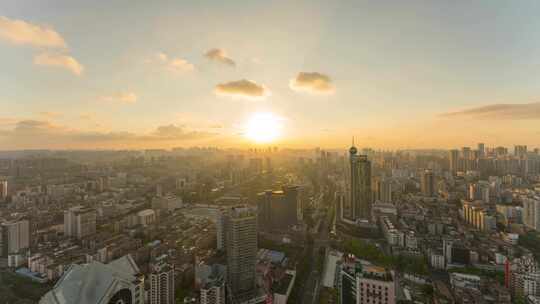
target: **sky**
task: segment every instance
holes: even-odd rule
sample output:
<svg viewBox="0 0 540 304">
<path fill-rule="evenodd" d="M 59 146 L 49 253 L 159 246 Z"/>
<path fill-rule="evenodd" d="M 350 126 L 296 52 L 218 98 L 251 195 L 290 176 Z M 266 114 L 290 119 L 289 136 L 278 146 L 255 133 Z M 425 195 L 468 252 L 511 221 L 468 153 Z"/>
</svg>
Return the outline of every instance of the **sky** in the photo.
<svg viewBox="0 0 540 304">
<path fill-rule="evenodd" d="M 489 146 L 523 144 L 540 147 L 540 17 L 540 2 L 496 0 L 474 1 L 299 1 L 113 1 L 30 1 L 0 1 L 0 149 L 104 149 L 166 148 L 187 146 L 249 147 L 267 145 L 300 148 L 320 147 L 347 148 L 353 135 L 358 146 L 388 149 L 462 147 L 484 142 Z M 272 136 L 250 136 L 260 128 L 264 133 L 269 128 Z"/>
</svg>

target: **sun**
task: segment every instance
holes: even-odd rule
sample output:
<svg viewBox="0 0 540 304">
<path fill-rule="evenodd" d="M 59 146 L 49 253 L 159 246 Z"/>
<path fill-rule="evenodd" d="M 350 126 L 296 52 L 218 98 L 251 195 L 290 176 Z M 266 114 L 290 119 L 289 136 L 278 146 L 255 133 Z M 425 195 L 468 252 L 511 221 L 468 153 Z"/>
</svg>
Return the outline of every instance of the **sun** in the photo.
<svg viewBox="0 0 540 304">
<path fill-rule="evenodd" d="M 249 139 L 254 141 L 258 143 L 268 143 L 276 140 L 281 135 L 282 127 L 282 119 L 271 113 L 254 113 L 247 122 L 245 126 L 245 136 Z"/>
</svg>

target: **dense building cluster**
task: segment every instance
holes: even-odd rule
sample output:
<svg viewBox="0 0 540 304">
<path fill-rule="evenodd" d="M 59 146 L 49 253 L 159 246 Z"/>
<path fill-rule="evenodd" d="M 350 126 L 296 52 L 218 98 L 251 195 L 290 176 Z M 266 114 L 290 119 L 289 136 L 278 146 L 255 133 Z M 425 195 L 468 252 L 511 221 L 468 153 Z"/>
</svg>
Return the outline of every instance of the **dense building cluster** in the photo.
<svg viewBox="0 0 540 304">
<path fill-rule="evenodd" d="M 209 148 L 134 151 L 6 152 L 0 162 L 1 262 L 0 276 L 15 276 L 30 286 L 41 285 L 47 291 L 30 300 L 48 303 L 177 303 L 225 304 L 288 303 L 392 304 L 402 301 L 454 303 L 507 303 L 521 301 L 540 302 L 540 271 L 537 264 L 540 246 L 540 153 L 517 145 L 513 154 L 501 147 L 491 148 L 479 143 L 478 149 L 382 151 L 352 147 L 346 151 L 276 149 L 224 150 Z"/>
</svg>

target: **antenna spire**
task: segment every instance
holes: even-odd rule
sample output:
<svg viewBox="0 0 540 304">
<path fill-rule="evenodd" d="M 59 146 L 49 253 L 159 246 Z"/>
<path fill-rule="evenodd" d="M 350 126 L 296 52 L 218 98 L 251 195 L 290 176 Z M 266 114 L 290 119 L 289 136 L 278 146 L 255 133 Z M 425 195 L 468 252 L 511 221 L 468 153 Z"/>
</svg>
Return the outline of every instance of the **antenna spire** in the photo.
<svg viewBox="0 0 540 304">
<path fill-rule="evenodd" d="M 354 148 L 354 136 L 352 136 L 352 145 Z"/>
</svg>

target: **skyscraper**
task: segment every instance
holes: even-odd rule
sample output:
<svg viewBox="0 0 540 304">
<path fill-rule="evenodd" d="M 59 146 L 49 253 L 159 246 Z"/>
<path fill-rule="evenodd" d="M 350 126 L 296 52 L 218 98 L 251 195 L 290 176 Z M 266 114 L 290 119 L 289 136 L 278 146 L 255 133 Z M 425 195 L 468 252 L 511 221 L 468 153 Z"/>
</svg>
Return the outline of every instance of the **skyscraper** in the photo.
<svg viewBox="0 0 540 304">
<path fill-rule="evenodd" d="M 484 157 L 485 155 L 485 144 L 483 143 L 478 143 L 478 149 L 480 157 Z"/>
<path fill-rule="evenodd" d="M 216 246 L 217 250 L 224 250 L 225 248 L 225 223 L 224 212 L 220 210 L 217 214 L 216 217 Z"/>
<path fill-rule="evenodd" d="M 526 156 L 527 154 L 527 146 L 525 145 L 516 145 L 514 148 L 514 153 L 516 157 L 522 158 Z"/>
<path fill-rule="evenodd" d="M 523 223 L 528 227 L 535 230 L 540 230 L 540 201 L 534 198 L 530 198 L 526 197 L 522 198 L 523 208 Z"/>
<path fill-rule="evenodd" d="M 472 151 L 470 147 L 463 147 L 462 150 L 462 157 L 467 160 L 470 160 L 472 157 Z"/>
<path fill-rule="evenodd" d="M 367 155 L 357 155 L 358 149 L 354 145 L 349 149 L 350 167 L 350 201 L 352 209 L 352 215 L 354 220 L 365 219 L 369 219 L 371 215 L 372 194 L 371 187 L 371 163 L 368 159 Z"/>
<path fill-rule="evenodd" d="M 298 187 L 294 186 L 286 186 L 280 191 L 276 191 L 268 190 L 258 194 L 257 202 L 258 206 L 257 210 L 258 214 L 259 228 L 266 230 L 285 230 L 292 226 L 297 224 L 299 199 Z"/>
<path fill-rule="evenodd" d="M 0 180 L 0 200 L 5 200 L 7 198 L 8 194 L 8 181 L 4 180 Z"/>
<path fill-rule="evenodd" d="M 156 187 L 156 196 L 158 197 L 162 197 L 163 195 L 163 186 L 161 184 L 157 184 Z"/>
<path fill-rule="evenodd" d="M 422 195 L 430 197 L 434 196 L 435 192 L 435 187 L 434 176 L 432 171 L 428 169 L 427 169 L 422 172 L 421 177 L 421 189 Z"/>
<path fill-rule="evenodd" d="M 28 249 L 30 245 L 30 226 L 28 220 L 20 220 L 16 221 L 2 223 L 1 228 L 1 256 L 6 257 L 10 254 L 20 253 L 23 249 Z"/>
<path fill-rule="evenodd" d="M 477 183 L 473 183 L 469 185 L 469 193 L 468 197 L 470 201 L 479 200 L 481 200 L 487 203 L 491 202 L 490 201 L 490 185 L 488 182 L 484 181 L 480 181 Z"/>
<path fill-rule="evenodd" d="M 150 274 L 150 304 L 173 304 L 175 295 L 174 270 L 173 266 L 167 263 L 161 262 L 153 266 L 152 271 Z"/>
<path fill-rule="evenodd" d="M 459 171 L 459 165 L 458 167 L 459 161 L 459 150 L 454 149 L 449 151 L 449 157 L 450 171 L 453 173 L 457 173 L 455 172 Z"/>
<path fill-rule="evenodd" d="M 257 241 L 257 216 L 256 211 L 247 207 L 234 207 L 224 211 L 223 217 L 223 221 L 225 233 L 225 244 L 227 260 L 227 272 L 228 278 L 227 283 L 232 293 L 233 297 L 240 298 L 251 295 L 255 290 L 255 275 L 256 257 L 258 248 Z"/>
<path fill-rule="evenodd" d="M 391 203 L 392 201 L 392 185 L 391 181 L 385 178 L 381 177 L 380 177 L 375 180 L 374 185 L 374 200 L 377 200 L 384 203 Z"/>
<path fill-rule="evenodd" d="M 474 160 L 474 154 L 470 147 L 463 147 L 462 150 L 461 156 L 462 156 L 461 160 L 462 164 L 460 165 L 460 169 L 464 171 L 468 171 L 472 169 Z"/>
</svg>

